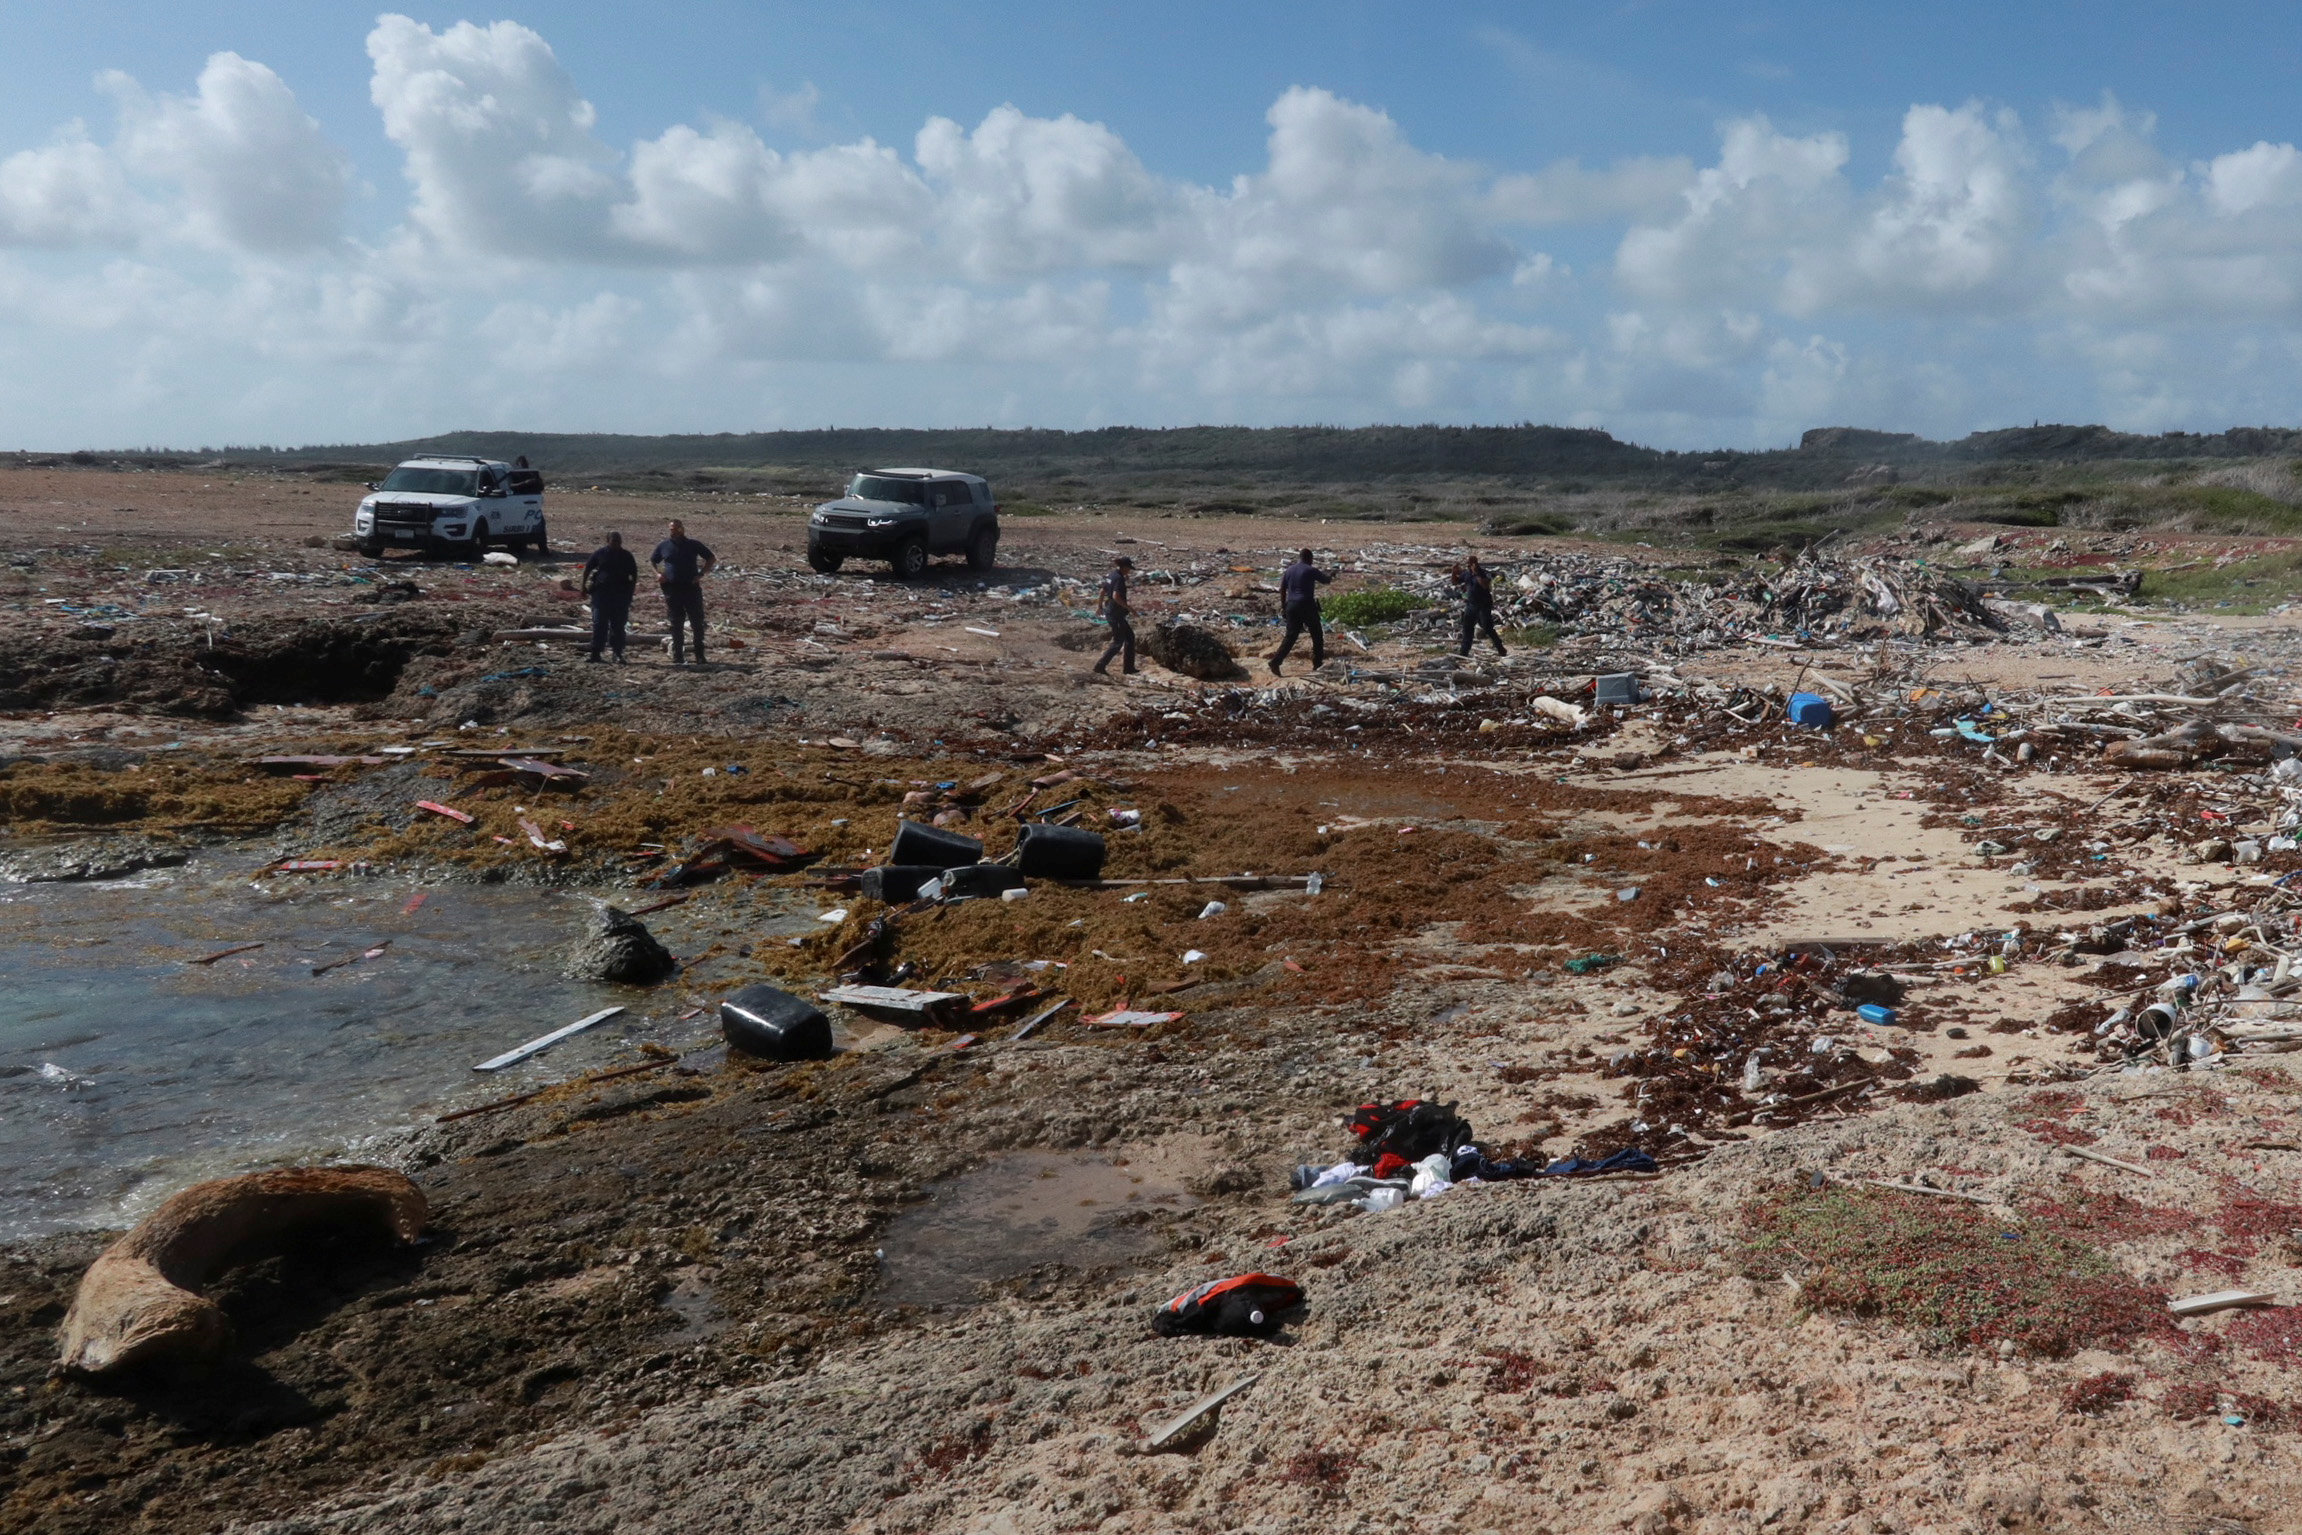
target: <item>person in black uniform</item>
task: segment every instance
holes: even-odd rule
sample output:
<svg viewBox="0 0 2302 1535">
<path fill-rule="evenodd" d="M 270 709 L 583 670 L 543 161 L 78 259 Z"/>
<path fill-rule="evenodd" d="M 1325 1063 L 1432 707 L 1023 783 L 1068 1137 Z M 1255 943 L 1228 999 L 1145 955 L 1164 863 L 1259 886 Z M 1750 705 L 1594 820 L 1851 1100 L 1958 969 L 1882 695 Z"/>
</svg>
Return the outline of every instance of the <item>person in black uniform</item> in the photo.
<svg viewBox="0 0 2302 1535">
<path fill-rule="evenodd" d="M 1307 632 L 1311 646 L 1314 672 L 1324 663 L 1323 629 L 1316 587 L 1331 582 L 1331 574 L 1317 570 L 1313 562 L 1313 550 L 1300 550 L 1297 561 L 1281 572 L 1280 583 L 1285 632 L 1282 642 L 1267 664 L 1274 675 L 1280 675 L 1284 661 L 1301 635 Z"/>
<path fill-rule="evenodd" d="M 1492 643 L 1498 656 L 1507 654 L 1495 625 L 1491 574 L 1481 565 L 1475 554 L 1451 572 L 1450 580 L 1462 591 L 1464 602 L 1460 623 L 1458 654 L 1466 657 L 1470 654 L 1476 635 L 1482 631 Z"/>
<path fill-rule="evenodd" d="M 705 665 L 704 641 L 705 619 L 700 580 L 716 565 L 716 557 L 703 543 L 687 537 L 683 522 L 675 519 L 668 524 L 667 536 L 650 555 L 666 604 L 673 649 L 673 665 L 684 665 L 683 623 L 692 630 L 696 664 Z"/>
<path fill-rule="evenodd" d="M 581 590 L 590 598 L 593 618 L 591 648 L 587 660 L 593 664 L 601 661 L 603 647 L 612 649 L 616 664 L 624 664 L 629 610 L 635 594 L 638 577 L 635 557 L 624 547 L 621 532 L 607 533 L 607 542 L 588 558 L 582 570 Z"/>
<path fill-rule="evenodd" d="M 1121 657 L 1123 674 L 1137 674 L 1135 635 L 1130 621 L 1131 609 L 1128 587 L 1128 577 L 1133 565 L 1131 557 L 1121 554 L 1113 559 L 1111 569 L 1102 580 L 1099 605 L 1101 614 L 1110 625 L 1111 643 L 1091 670 L 1106 675 L 1109 662 L 1116 656 Z"/>
</svg>

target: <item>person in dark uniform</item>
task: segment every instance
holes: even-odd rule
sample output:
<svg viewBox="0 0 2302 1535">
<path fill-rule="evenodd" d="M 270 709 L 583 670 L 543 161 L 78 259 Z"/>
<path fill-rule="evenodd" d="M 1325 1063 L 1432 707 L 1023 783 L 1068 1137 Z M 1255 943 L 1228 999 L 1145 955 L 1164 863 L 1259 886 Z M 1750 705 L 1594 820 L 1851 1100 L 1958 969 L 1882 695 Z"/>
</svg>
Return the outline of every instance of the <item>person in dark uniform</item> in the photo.
<svg viewBox="0 0 2302 1535">
<path fill-rule="evenodd" d="M 683 625 L 692 630 L 696 664 L 705 665 L 705 617 L 700 581 L 717 564 L 713 552 L 700 542 L 687 537 L 683 522 L 675 519 L 668 524 L 667 536 L 650 555 L 665 600 L 673 650 L 673 665 L 684 665 Z"/>
<path fill-rule="evenodd" d="M 1507 654 L 1495 625 L 1493 607 L 1492 577 L 1474 554 L 1451 572 L 1450 580 L 1462 591 L 1464 605 L 1460 619 L 1458 655 L 1468 657 L 1476 636 L 1482 631 L 1494 646 L 1498 656 Z"/>
<path fill-rule="evenodd" d="M 629 613 L 638 581 L 636 558 L 624 547 L 621 533 L 607 533 L 607 542 L 588 558 L 582 570 L 581 589 L 590 598 L 593 617 L 592 642 L 587 661 L 600 663 L 603 647 L 612 649 L 616 664 L 624 664 Z"/>
<path fill-rule="evenodd" d="M 1108 663 L 1116 656 L 1121 657 L 1123 674 L 1137 674 L 1135 633 L 1132 628 L 1128 580 L 1133 564 L 1131 557 L 1121 554 L 1113 559 L 1111 569 L 1101 582 L 1099 609 L 1112 631 L 1110 643 L 1092 670 L 1099 674 L 1107 674 Z"/>
<path fill-rule="evenodd" d="M 1331 574 L 1317 570 L 1313 562 L 1313 551 L 1307 548 L 1300 551 L 1296 562 L 1285 568 L 1280 578 L 1285 634 L 1276 652 L 1269 660 L 1269 670 L 1279 676 L 1285 660 L 1302 634 L 1308 633 L 1315 671 L 1324 663 L 1323 629 L 1316 587 L 1333 581 Z"/>
</svg>

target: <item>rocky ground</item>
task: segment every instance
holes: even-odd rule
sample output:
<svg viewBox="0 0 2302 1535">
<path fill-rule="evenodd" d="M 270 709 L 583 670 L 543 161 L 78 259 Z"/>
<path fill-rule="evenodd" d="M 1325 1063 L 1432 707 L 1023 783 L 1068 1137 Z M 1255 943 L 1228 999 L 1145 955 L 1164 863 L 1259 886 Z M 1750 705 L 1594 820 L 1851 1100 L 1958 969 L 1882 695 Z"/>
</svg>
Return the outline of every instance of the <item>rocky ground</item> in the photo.
<svg viewBox="0 0 2302 1535">
<path fill-rule="evenodd" d="M 1020 980 L 1077 1005 L 1022 1039 L 1009 1013 L 959 1031 L 851 1024 L 855 1049 L 807 1067 L 653 1056 L 388 1142 L 433 1203 L 433 1239 L 406 1251 L 330 1234 L 252 1252 L 212 1289 L 240 1331 L 232 1361 L 207 1378 L 94 1382 L 52 1375 L 53 1329 L 104 1232 L 19 1247 L 0 1266 L 0 1523 L 31 1531 L 791 1528 L 795 1530 L 2282 1530 L 2295 1524 L 2297 1326 L 2283 1307 L 2172 1318 L 2167 1298 L 2238 1287 L 2302 1301 L 2302 1156 L 2284 1057 L 2237 1044 L 2188 1071 L 2135 1062 L 2095 1032 L 2112 1003 L 2167 969 L 2224 963 L 2280 912 L 2302 852 L 2232 861 L 2277 803 L 2244 772 L 2110 773 L 2069 729 L 2018 761 L 1950 730 L 1983 702 L 2162 692 L 2203 651 L 2247 667 L 2264 708 L 2286 707 L 2287 625 L 2118 609 L 2059 636 L 1686 645 L 1603 628 L 1457 668 L 1416 621 L 1338 636 L 1327 669 L 1262 670 L 1278 555 L 1313 536 L 1354 587 L 1411 585 L 1455 555 L 1426 528 L 1060 517 L 1015 524 L 989 579 L 951 567 L 920 587 L 799 567 L 797 504 L 672 503 L 722 556 L 712 668 L 589 667 L 564 639 L 504 636 L 578 622 L 568 563 L 372 565 L 319 546 L 344 510 L 287 485 L 22 470 L 1 478 L 1 852 L 16 878 L 103 877 L 219 842 L 318 867 L 274 878 L 533 881 L 590 888 L 633 908 L 684 894 L 681 986 L 704 1000 L 756 978 L 816 992 L 842 964 L 982 996 Z M 1289 1169 L 1343 1152 L 1352 1104 L 1413 1095 L 1457 1103 L 1492 1150 L 1547 1158 L 1640 1146 L 1655 1176 L 1473 1184 L 1381 1215 L 1291 1204 Z M 896 918 L 842 886 L 909 819 L 935 818 L 1002 851 L 1034 811 L 1108 829 L 1114 879 L 1323 875 L 1323 888 L 1057 887 Z M 1245 653 L 1242 678 L 1087 677 L 1090 583 L 1119 549 L 1136 554 L 1148 607 L 1192 617 Z M 1203 1279 L 1259 1268 L 1301 1281 L 1309 1308 L 1272 1343 L 1154 1338 L 1151 1305 Z M 818 855 L 805 870 L 650 888 L 723 825 L 790 837 Z M 1754 706 L 1822 670 L 1855 700 L 1830 734 L 1792 729 Z M 556 540 L 660 520 L 668 498 L 555 499 Z M 758 935 L 759 898 L 799 887 L 846 914 L 798 941 Z M 981 1200 L 980 1231 L 920 1287 L 918 1221 Z M 1217 1420 L 1154 1454 L 1145 1435 L 1196 1397 L 1253 1375 Z M 496 764 L 513 747 L 548 752 L 586 777 L 555 788 Z M 1596 709 L 1587 678 L 1622 668 L 1646 677 L 1650 701 Z M 1863 976 L 1898 994 L 1891 1025 L 1847 1010 Z M 1182 1015 L 1141 1031 L 1083 1021 L 1119 1004 Z M 1037 1198 L 980 1181 L 1021 1166 Z"/>
</svg>

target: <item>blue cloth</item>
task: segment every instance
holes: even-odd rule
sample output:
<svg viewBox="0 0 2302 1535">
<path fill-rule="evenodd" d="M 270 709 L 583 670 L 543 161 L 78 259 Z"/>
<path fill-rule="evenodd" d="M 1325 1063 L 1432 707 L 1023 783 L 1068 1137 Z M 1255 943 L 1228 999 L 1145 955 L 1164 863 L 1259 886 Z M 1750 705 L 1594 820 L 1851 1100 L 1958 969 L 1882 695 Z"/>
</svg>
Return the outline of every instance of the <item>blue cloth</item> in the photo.
<svg viewBox="0 0 2302 1535">
<path fill-rule="evenodd" d="M 1464 1145 L 1453 1154 L 1451 1176 L 1457 1183 L 1474 1177 L 1486 1181 L 1504 1181 L 1517 1178 L 1566 1176 L 1619 1172 L 1654 1172 L 1658 1165 L 1650 1155 L 1636 1148 L 1626 1148 L 1594 1162 L 1570 1157 L 1539 1167 L 1530 1161 L 1490 1159 L 1475 1145 Z"/>
<path fill-rule="evenodd" d="M 1653 1172 L 1658 1170 L 1658 1165 L 1652 1156 L 1636 1148 L 1625 1148 L 1595 1162 L 1573 1157 L 1564 1158 L 1545 1167 L 1537 1176 L 1567 1176 L 1619 1172 Z"/>
<path fill-rule="evenodd" d="M 674 585 L 694 585 L 700 580 L 702 563 L 717 560 L 710 549 L 693 538 L 666 538 L 652 551 L 651 564 L 659 568 L 666 579 Z"/>
</svg>

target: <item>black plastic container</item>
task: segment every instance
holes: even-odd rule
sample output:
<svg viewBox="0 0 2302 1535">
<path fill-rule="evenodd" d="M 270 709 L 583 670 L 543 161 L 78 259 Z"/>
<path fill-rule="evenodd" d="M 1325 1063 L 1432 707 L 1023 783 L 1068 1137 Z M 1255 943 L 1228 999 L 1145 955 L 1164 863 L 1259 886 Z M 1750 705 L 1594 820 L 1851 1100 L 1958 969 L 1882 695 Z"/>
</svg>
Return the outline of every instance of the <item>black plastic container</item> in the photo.
<svg viewBox="0 0 2302 1535">
<path fill-rule="evenodd" d="M 981 861 L 983 846 L 979 840 L 917 822 L 899 821 L 898 830 L 887 857 L 890 865 L 916 865 L 945 869 L 975 864 Z"/>
<path fill-rule="evenodd" d="M 1017 845 L 1015 867 L 1027 877 L 1063 880 L 1089 880 L 1099 878 L 1106 858 L 1107 848 L 1105 837 L 1089 829 L 1028 822 L 1022 829 Z"/>
<path fill-rule="evenodd" d="M 1005 890 L 1026 888 L 1025 878 L 1018 870 L 1003 865 L 977 864 L 950 869 L 943 874 L 943 894 L 945 899 L 996 898 Z"/>
<path fill-rule="evenodd" d="M 762 982 L 744 987 L 723 1000 L 719 1008 L 723 1033 L 732 1049 L 751 1055 L 779 1061 L 794 1061 L 826 1058 L 833 1053 L 831 1026 L 825 1014 L 807 1000 Z"/>
<path fill-rule="evenodd" d="M 867 869 L 861 875 L 861 894 L 867 898 L 891 904 L 909 901 L 915 898 L 921 885 L 943 871 L 938 866 L 911 864 L 890 864 Z"/>
</svg>

